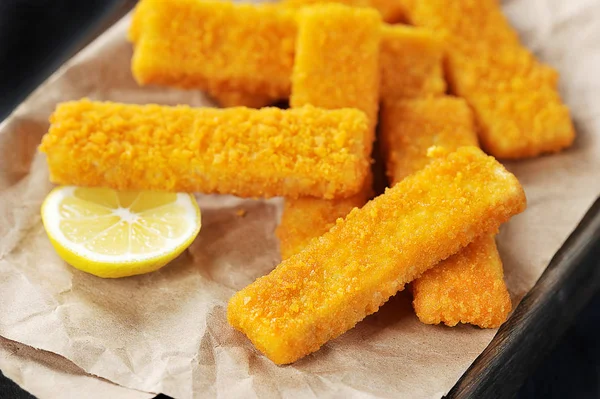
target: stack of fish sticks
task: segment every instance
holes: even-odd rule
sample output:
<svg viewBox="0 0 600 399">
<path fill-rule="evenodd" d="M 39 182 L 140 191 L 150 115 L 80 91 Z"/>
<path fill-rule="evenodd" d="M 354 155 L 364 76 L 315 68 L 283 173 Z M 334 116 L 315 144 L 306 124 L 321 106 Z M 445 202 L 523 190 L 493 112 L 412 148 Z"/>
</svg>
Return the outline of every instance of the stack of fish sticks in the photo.
<svg viewBox="0 0 600 399">
<path fill-rule="evenodd" d="M 354 326 L 411 283 L 415 313 L 423 323 L 453 326 L 462 322 L 493 329 L 503 324 L 512 309 L 494 236 L 500 225 L 525 209 L 527 201 L 518 180 L 494 158 L 521 158 L 557 151 L 570 145 L 575 135 L 568 112 L 556 91 L 558 74 L 536 60 L 519 42 L 495 0 L 445 2 L 440 0 L 291 0 L 259 5 L 213 0 L 140 0 L 133 16 L 128 36 L 134 47 L 131 70 L 139 85 L 161 85 L 208 92 L 224 109 L 105 103 L 84 100 L 58 105 L 40 149 L 47 154 L 52 182 L 87 186 L 228 194 L 252 198 L 285 197 L 285 206 L 277 233 L 283 261 L 273 271 L 235 294 L 228 305 L 228 322 L 244 333 L 259 350 L 277 364 L 291 363 L 319 349 L 324 344 Z M 374 153 L 381 153 L 390 187 L 376 196 L 372 166 Z M 268 107 L 281 100 L 289 100 L 289 109 Z M 407 20 L 416 26 L 396 24 Z"/>
</svg>

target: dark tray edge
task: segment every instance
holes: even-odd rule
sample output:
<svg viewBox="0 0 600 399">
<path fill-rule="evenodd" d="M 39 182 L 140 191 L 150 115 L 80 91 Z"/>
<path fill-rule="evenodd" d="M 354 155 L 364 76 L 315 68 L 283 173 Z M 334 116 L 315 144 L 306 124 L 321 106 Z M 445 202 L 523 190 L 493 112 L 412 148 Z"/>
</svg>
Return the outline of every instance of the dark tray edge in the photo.
<svg viewBox="0 0 600 399">
<path fill-rule="evenodd" d="M 535 285 L 522 300 L 506 323 L 502 325 L 492 341 L 463 375 L 446 397 L 451 398 L 513 398 L 528 377 L 557 343 L 560 338 L 572 324 L 582 309 L 600 289 L 600 200 L 599 196 L 577 227 L 554 256 L 549 265 Z"/>
</svg>

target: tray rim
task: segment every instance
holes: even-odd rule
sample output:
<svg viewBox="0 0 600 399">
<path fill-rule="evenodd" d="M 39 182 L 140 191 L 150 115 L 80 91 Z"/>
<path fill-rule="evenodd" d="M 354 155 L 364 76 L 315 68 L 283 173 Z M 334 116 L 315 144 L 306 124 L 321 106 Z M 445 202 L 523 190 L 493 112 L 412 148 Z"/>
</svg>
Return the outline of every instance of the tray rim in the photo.
<svg viewBox="0 0 600 399">
<path fill-rule="evenodd" d="M 574 321 L 584 307 L 600 289 L 600 197 L 599 195 L 577 226 L 553 257 L 537 282 L 521 301 L 509 318 L 499 329 L 491 342 L 475 360 L 447 395 L 448 398 L 513 398 L 527 378 L 550 352 Z"/>
</svg>

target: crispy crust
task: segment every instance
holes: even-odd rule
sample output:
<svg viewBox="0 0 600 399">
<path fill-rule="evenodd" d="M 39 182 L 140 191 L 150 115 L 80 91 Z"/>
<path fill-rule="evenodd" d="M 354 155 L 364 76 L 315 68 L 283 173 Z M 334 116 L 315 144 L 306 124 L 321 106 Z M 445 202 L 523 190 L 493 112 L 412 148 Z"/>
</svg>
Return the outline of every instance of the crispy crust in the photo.
<svg viewBox="0 0 600 399">
<path fill-rule="evenodd" d="M 337 5 L 323 5 L 303 10 L 300 15 L 296 58 L 292 80 L 292 94 L 290 102 L 294 108 L 308 104 L 329 109 L 347 107 L 358 108 L 367 114 L 371 122 L 365 142 L 370 143 L 374 142 L 374 133 L 377 116 L 379 97 L 379 54 L 380 18 L 374 11 L 344 7 Z M 333 200 L 324 200 L 313 198 L 300 198 L 296 200 L 286 199 L 281 222 L 276 231 L 280 244 L 281 255 L 284 260 L 302 249 L 313 239 L 325 233 L 333 226 L 338 218 L 344 218 L 354 207 L 362 207 L 372 195 L 371 178 L 370 174 L 360 193 L 347 199 Z M 370 157 L 372 147 L 366 146 L 366 155 Z M 344 35 L 334 34 L 345 31 Z"/>
<path fill-rule="evenodd" d="M 290 99 L 290 106 L 297 107 L 308 104 L 327 109 L 334 109 L 346 107 L 361 109 L 369 118 L 374 131 L 378 111 L 380 78 L 379 57 L 381 34 L 381 19 L 375 11 L 370 9 L 346 7 L 338 4 L 326 4 L 303 9 L 298 16 L 299 25 L 295 60 L 292 78 L 292 93 Z M 374 141 L 374 133 L 369 140 Z"/>
<path fill-rule="evenodd" d="M 128 36 L 134 43 L 134 55 L 132 61 L 132 73 L 139 84 L 155 84 L 200 89 L 215 93 L 222 91 L 241 91 L 247 93 L 258 93 L 271 98 L 285 98 L 289 94 L 296 33 L 295 13 L 285 8 L 269 5 L 234 4 L 226 1 L 206 0 L 143 0 L 136 9 Z"/>
<path fill-rule="evenodd" d="M 296 8 L 300 8 L 328 3 L 338 3 L 354 7 L 374 8 L 379 12 L 384 22 L 391 23 L 397 23 L 405 20 L 404 9 L 403 5 L 398 0 L 317 0 L 285 0 L 280 3 L 285 7 Z"/>
<path fill-rule="evenodd" d="M 417 2 L 407 9 L 410 19 L 415 25 L 428 28 L 441 34 L 446 44 L 447 52 L 447 72 L 453 93 L 465 98 L 474 110 L 479 129 L 482 146 L 489 153 L 499 158 L 511 159 L 531 157 L 559 151 L 571 145 L 574 140 L 575 134 L 568 108 L 563 105 L 557 90 L 558 74 L 552 68 L 537 61 L 533 55 L 520 44 L 517 34 L 503 15 L 497 0 L 463 1 L 428 0 Z"/>
<path fill-rule="evenodd" d="M 373 21 L 372 12 L 348 7 L 322 4 L 320 0 L 308 2 L 317 6 L 306 8 L 304 0 L 291 7 L 270 5 L 237 5 L 220 1 L 175 0 L 167 2 L 156 0 L 143 0 L 137 5 L 129 31 L 129 39 L 134 43 L 135 49 L 132 67 L 136 79 L 142 84 L 157 84 L 205 90 L 223 107 L 243 106 L 260 108 L 290 96 L 292 73 L 299 15 L 312 9 L 314 14 L 332 12 L 331 17 L 320 21 L 343 27 L 344 21 L 339 21 L 340 8 Z M 380 60 L 381 99 L 443 94 L 446 88 L 442 68 L 443 45 L 440 38 L 423 29 L 381 24 L 381 32 L 373 34 L 372 40 L 361 40 L 370 54 L 372 42 L 381 36 Z M 368 72 L 374 60 L 355 52 L 349 55 L 354 67 Z M 189 41 L 198 36 L 198 49 L 190 50 Z M 344 33 L 357 37 L 353 27 L 346 24 Z M 178 20 L 178 31 L 164 21 Z M 304 35 L 305 48 L 309 48 L 311 37 Z M 320 81 L 317 87 L 326 88 L 326 82 Z M 215 32 L 219 33 L 218 40 L 212 40 Z M 183 40 L 187 37 L 185 45 L 173 40 Z M 355 81 L 354 76 L 347 77 L 347 82 Z M 367 28 L 364 33 L 372 31 L 369 23 Z M 328 96 L 334 94 L 336 90 L 330 90 Z M 234 41 L 244 35 L 244 40 Z M 352 0 L 349 5 L 360 3 Z M 364 79 L 373 78 L 369 73 Z M 319 43 L 313 40 L 313 48 Z M 337 67 L 345 64 L 338 62 Z M 267 63 L 274 66 L 264 67 Z M 231 18 L 226 22 L 221 20 Z"/>
<path fill-rule="evenodd" d="M 471 242 L 475 237 L 495 232 L 500 224 L 525 208 L 525 195 L 516 178 L 493 159 L 474 147 L 463 147 L 456 152 L 435 160 L 423 170 L 404 180 L 360 209 L 355 209 L 318 240 L 314 240 L 300 253 L 284 261 L 270 274 L 259 279 L 233 296 L 228 305 L 228 321 L 232 326 L 246 334 L 257 348 L 278 364 L 290 363 L 318 349 L 327 341 L 340 335 L 377 309 L 406 284 Z"/>
<path fill-rule="evenodd" d="M 276 230 L 276 234 L 279 239 L 281 258 L 284 260 L 298 253 L 307 246 L 310 241 L 323 235 L 333 227 L 338 219 L 343 218 L 355 208 L 361 208 L 373 195 L 371 178 L 370 174 L 363 188 L 359 193 L 349 198 L 333 200 L 328 200 L 306 197 L 295 199 L 286 199 L 280 223 Z"/>
<path fill-rule="evenodd" d="M 511 309 L 510 297 L 503 279 L 502 264 L 492 234 L 478 239 L 452 257 L 440 263 L 413 282 L 414 307 L 417 315 L 422 322 L 429 324 L 444 323 L 452 327 L 459 322 L 474 324 L 484 328 L 496 328 L 505 321 Z M 472 113 L 464 100 L 450 97 L 442 97 L 433 99 L 408 100 L 385 104 L 382 110 L 381 132 L 389 179 L 394 184 L 426 166 L 432 160 L 427 154 L 429 146 L 437 145 L 452 151 L 462 146 L 477 145 Z"/>
<path fill-rule="evenodd" d="M 413 304 L 415 311 L 421 322 L 428 324 L 436 324 L 443 323 L 449 326 L 454 326 L 459 323 L 469 323 L 485 328 L 497 328 L 506 320 L 511 309 L 511 300 L 503 278 L 502 262 L 498 253 L 493 235 L 484 235 L 476 240 L 456 254 L 426 272 L 419 278 L 412 283 L 414 300 Z"/>
<path fill-rule="evenodd" d="M 382 107 L 380 126 L 382 148 L 386 165 L 386 173 L 392 186 L 408 176 L 425 167 L 432 160 L 427 155 L 428 148 L 432 146 L 441 146 L 452 152 L 462 146 L 477 146 L 477 136 L 475 132 L 472 112 L 466 102 L 461 98 L 447 96 L 443 97 L 405 100 L 384 103 Z"/>
<path fill-rule="evenodd" d="M 367 175 L 369 161 L 364 152 L 367 121 L 365 114 L 355 109 L 324 110 L 308 106 L 293 110 L 232 108 L 222 109 L 117 104 L 83 100 L 60 104 L 50 119 L 51 125 L 39 149 L 47 154 L 52 182 L 85 186 L 103 186 L 121 190 L 135 189 L 186 192 L 225 193 L 246 197 L 287 196 L 293 198 L 308 195 L 330 199 L 355 195 L 361 188 Z"/>
<path fill-rule="evenodd" d="M 381 75 L 381 89 L 380 97 L 383 102 L 408 98 L 443 95 L 446 90 L 446 83 L 444 79 L 443 64 L 444 45 L 440 38 L 427 30 L 403 26 L 397 26 L 383 25 L 380 55 Z"/>
</svg>

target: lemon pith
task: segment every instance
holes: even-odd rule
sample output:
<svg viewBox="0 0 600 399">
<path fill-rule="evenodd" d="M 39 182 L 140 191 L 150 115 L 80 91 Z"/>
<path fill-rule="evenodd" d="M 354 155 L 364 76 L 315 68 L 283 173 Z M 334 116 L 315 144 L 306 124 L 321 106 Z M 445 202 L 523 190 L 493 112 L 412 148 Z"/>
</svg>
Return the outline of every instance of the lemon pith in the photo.
<svg viewBox="0 0 600 399">
<path fill-rule="evenodd" d="M 144 191 L 136 192 L 118 192 L 114 190 L 101 188 L 81 188 L 69 186 L 55 188 L 46 198 L 41 209 L 43 223 L 51 243 L 61 258 L 76 268 L 101 277 L 122 277 L 145 273 L 159 269 L 179 255 L 192 243 L 200 229 L 200 211 L 194 198 L 190 194 L 153 192 Z"/>
</svg>

